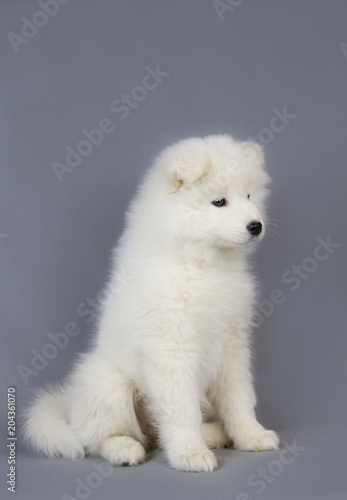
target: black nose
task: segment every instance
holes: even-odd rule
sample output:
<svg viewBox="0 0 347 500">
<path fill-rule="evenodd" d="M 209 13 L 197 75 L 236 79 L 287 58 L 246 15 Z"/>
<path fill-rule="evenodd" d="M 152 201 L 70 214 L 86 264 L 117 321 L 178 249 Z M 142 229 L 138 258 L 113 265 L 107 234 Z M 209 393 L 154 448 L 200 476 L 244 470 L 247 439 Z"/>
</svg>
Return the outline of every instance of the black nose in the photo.
<svg viewBox="0 0 347 500">
<path fill-rule="evenodd" d="M 249 231 L 252 235 L 257 236 L 262 232 L 262 226 L 261 222 L 255 221 L 251 221 L 247 226 L 248 231 Z"/>
</svg>

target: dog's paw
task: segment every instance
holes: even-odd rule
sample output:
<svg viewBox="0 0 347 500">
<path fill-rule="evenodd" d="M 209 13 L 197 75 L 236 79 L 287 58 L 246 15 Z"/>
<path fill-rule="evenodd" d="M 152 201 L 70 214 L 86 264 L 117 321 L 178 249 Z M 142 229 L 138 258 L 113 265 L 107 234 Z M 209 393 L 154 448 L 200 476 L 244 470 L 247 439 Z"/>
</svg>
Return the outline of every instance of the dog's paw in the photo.
<svg viewBox="0 0 347 500">
<path fill-rule="evenodd" d="M 210 450 L 202 448 L 188 451 L 170 459 L 170 463 L 172 467 L 181 471 L 200 472 L 212 472 L 216 468 L 217 464 L 216 459 L 214 455 Z"/>
<path fill-rule="evenodd" d="M 128 436 L 110 436 L 104 443 L 101 450 L 101 455 L 113 465 L 119 466 L 126 465 L 136 465 L 145 461 L 146 453 L 144 448 L 141 443 Z"/>
<path fill-rule="evenodd" d="M 246 451 L 262 451 L 279 450 L 279 438 L 275 432 L 271 430 L 267 430 L 262 428 L 262 429 L 241 434 L 233 439 L 234 447 L 239 450 Z"/>
<path fill-rule="evenodd" d="M 208 448 L 217 449 L 221 448 L 230 447 L 232 443 L 226 432 L 222 423 L 220 422 L 214 422 L 210 423 L 202 423 L 201 429 L 202 435 Z"/>
</svg>

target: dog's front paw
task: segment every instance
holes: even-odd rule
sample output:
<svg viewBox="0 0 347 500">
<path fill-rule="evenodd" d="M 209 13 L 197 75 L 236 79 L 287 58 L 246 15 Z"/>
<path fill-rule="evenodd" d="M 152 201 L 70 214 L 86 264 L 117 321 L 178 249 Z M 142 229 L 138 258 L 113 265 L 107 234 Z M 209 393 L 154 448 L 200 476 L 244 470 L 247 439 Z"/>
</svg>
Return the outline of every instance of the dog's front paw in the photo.
<svg viewBox="0 0 347 500">
<path fill-rule="evenodd" d="M 216 468 L 217 464 L 216 459 L 214 455 L 210 450 L 202 448 L 203 449 L 196 449 L 187 451 L 174 457 L 170 457 L 170 462 L 171 466 L 177 469 L 182 471 L 199 472 L 212 472 Z"/>
<path fill-rule="evenodd" d="M 239 435 L 233 439 L 235 448 L 239 450 L 246 451 L 263 451 L 278 450 L 279 446 L 279 438 L 275 432 L 271 430 L 262 429 L 252 430 L 245 432 Z"/>
</svg>

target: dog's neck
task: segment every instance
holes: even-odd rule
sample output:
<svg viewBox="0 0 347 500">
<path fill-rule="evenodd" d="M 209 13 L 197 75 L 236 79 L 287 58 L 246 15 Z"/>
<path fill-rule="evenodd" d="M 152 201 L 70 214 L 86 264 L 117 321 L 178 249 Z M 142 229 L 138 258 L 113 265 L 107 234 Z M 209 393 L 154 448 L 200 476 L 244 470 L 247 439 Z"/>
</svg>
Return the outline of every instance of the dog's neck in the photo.
<svg viewBox="0 0 347 500">
<path fill-rule="evenodd" d="M 222 247 L 203 245 L 199 242 L 192 241 L 183 243 L 184 244 L 177 243 L 175 251 L 175 254 L 185 262 L 197 265 L 201 267 L 209 266 L 218 264 L 228 266 L 237 263 L 240 270 L 246 262 L 247 258 L 247 253 L 243 251 L 242 247 L 224 248 Z"/>
</svg>

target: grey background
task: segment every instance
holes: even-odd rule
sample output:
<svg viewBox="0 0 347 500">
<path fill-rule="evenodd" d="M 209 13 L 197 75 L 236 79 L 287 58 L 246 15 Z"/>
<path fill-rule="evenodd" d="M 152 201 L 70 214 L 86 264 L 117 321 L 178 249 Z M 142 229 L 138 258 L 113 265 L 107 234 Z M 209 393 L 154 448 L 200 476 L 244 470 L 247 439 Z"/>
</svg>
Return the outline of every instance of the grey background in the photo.
<svg viewBox="0 0 347 500">
<path fill-rule="evenodd" d="M 273 225 L 254 262 L 262 285 L 262 299 L 268 299 L 273 289 L 281 289 L 287 297 L 255 332 L 255 372 L 259 400 L 258 414 L 262 424 L 280 431 L 283 446 L 296 440 L 305 450 L 259 494 L 246 482 L 253 473 L 280 457 L 278 452 L 253 454 L 218 450 L 219 469 L 211 475 L 185 474 L 168 469 L 161 451 L 140 467 L 118 469 L 93 492 L 91 497 L 124 499 L 143 498 L 202 498 L 235 499 L 244 491 L 250 498 L 283 499 L 346 499 L 347 489 L 345 477 L 347 408 L 346 401 L 346 196 L 347 60 L 340 44 L 347 41 L 347 4 L 342 0 L 318 1 L 243 0 L 220 20 L 211 0 L 175 1 L 71 0 L 15 54 L 6 34 L 21 32 L 23 16 L 31 20 L 40 7 L 36 1 L 1 0 L 1 14 L 0 252 L 1 264 L 1 423 L 2 483 L 0 497 L 6 497 L 6 387 L 16 386 L 19 412 L 32 389 L 64 378 L 77 352 L 86 349 L 94 327 L 76 309 L 89 298 L 95 297 L 107 278 L 110 251 L 122 229 L 123 215 L 140 177 L 156 153 L 167 144 L 190 135 L 231 132 L 238 140 L 265 134 L 261 130 L 269 127 L 274 108 L 296 115 L 281 132 L 276 132 L 266 146 L 268 169 L 274 181 L 268 212 Z M 92 459 L 70 462 L 38 458 L 18 443 L 17 498 L 35 499 L 60 498 L 65 493 L 75 496 L 76 477 L 84 478 L 93 470 Z M 64 163 L 66 145 L 74 148 L 82 138 L 82 129 L 92 130 L 107 116 L 116 127 L 72 173 L 65 174 L 60 184 L 51 165 L 55 160 Z M 41 352 L 49 341 L 47 334 L 60 332 L 70 320 L 78 323 L 81 333 L 25 385 L 17 370 L 20 364 L 31 367 L 32 348 Z M 113 100 L 141 84 L 147 67 L 157 65 L 169 74 L 123 121 L 109 109 Z M 282 279 L 283 273 L 313 255 L 319 237 L 325 240 L 328 235 L 340 246 L 292 292 Z"/>
</svg>

